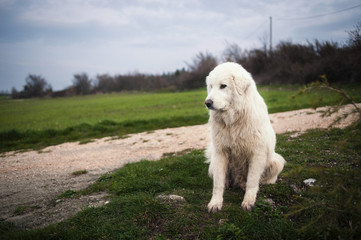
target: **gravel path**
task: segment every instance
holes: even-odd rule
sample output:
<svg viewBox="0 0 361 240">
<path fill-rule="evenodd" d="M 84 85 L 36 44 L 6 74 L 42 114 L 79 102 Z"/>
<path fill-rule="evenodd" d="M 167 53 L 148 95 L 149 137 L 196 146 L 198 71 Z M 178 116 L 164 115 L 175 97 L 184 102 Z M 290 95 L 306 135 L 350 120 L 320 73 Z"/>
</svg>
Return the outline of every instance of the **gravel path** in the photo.
<svg viewBox="0 0 361 240">
<path fill-rule="evenodd" d="M 116 139 L 109 137 L 101 139 L 82 145 L 78 143 L 66 143 L 46 148 L 40 151 L 30 151 L 21 153 L 11 152 L 4 154 L 0 159 L 0 220 L 10 221 L 21 227 L 28 228 L 38 228 L 64 220 L 83 208 L 90 206 L 99 206 L 107 203 L 106 194 L 102 193 L 82 197 L 78 199 L 71 199 L 55 202 L 54 198 L 68 189 L 75 190 L 83 189 L 98 179 L 102 174 L 110 172 L 122 167 L 126 164 L 139 161 L 143 159 L 152 160 L 159 160 L 164 154 L 188 151 L 195 149 L 204 149 L 208 144 L 209 125 L 205 125 L 165 129 L 129 135 L 122 139 Z M 276 133 L 295 132 L 300 133 L 313 128 L 328 128 L 336 117 L 351 109 L 352 105 L 347 105 L 340 112 L 329 117 L 321 118 L 321 113 L 326 108 L 308 109 L 270 114 L 271 120 Z M 351 115 L 333 127 L 346 127 L 356 119 L 357 115 Z M 71 173 L 80 170 L 87 170 L 86 174 L 75 176 Z M 20 214 L 17 215 L 13 212 L 17 209 Z"/>
</svg>

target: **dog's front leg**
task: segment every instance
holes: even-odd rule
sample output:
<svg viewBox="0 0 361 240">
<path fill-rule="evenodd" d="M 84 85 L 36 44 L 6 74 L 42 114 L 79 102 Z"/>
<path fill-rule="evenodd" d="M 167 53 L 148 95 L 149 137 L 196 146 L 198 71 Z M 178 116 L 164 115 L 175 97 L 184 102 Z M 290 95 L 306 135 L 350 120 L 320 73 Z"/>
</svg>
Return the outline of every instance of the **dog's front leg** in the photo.
<svg viewBox="0 0 361 240">
<path fill-rule="evenodd" d="M 250 162 L 247 176 L 246 189 L 245 195 L 242 204 L 242 208 L 247 211 L 251 211 L 255 204 L 257 195 L 259 188 L 260 179 L 265 167 L 265 161 L 266 157 L 261 154 L 260 154 L 253 157 Z"/>
<path fill-rule="evenodd" d="M 209 165 L 210 171 L 208 172 L 212 173 L 213 181 L 213 188 L 212 197 L 208 205 L 208 211 L 213 213 L 218 211 L 221 210 L 223 203 L 223 195 L 225 186 L 226 174 L 228 162 L 227 158 L 221 153 L 214 153 L 216 154 L 212 154 L 212 158 L 211 160 L 210 167 Z"/>
</svg>

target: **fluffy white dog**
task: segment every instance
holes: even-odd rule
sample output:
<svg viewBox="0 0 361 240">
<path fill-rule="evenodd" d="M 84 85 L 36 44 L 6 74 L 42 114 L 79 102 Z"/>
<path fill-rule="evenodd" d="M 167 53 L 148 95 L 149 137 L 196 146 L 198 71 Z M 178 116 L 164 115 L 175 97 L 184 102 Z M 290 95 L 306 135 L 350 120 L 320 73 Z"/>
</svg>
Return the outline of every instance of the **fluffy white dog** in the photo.
<svg viewBox="0 0 361 240">
<path fill-rule="evenodd" d="M 282 171 L 285 161 L 283 157 L 275 152 L 276 137 L 269 118 L 267 107 L 263 99 L 258 92 L 254 81 L 250 73 L 245 70 L 241 65 L 234 63 L 228 62 L 219 65 L 213 70 L 209 74 L 206 79 L 208 96 L 207 97 L 205 103 L 210 112 L 209 123 L 211 127 L 211 139 L 210 144 L 206 152 L 206 156 L 209 163 L 209 174 L 213 179 L 213 190 L 212 197 L 208 205 L 208 212 L 215 212 L 221 210 L 223 203 L 223 195 L 225 187 L 232 185 L 237 186 L 246 191 L 244 197 L 242 204 L 242 209 L 250 211 L 256 202 L 256 198 L 259 188 L 259 184 L 271 184 L 275 183 L 280 172 Z"/>
</svg>

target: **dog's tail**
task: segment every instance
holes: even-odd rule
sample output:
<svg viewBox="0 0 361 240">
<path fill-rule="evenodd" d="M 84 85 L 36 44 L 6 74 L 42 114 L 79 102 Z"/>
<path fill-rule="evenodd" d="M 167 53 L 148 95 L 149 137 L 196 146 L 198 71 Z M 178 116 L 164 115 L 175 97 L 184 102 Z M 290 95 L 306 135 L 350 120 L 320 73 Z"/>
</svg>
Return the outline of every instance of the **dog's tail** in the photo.
<svg viewBox="0 0 361 240">
<path fill-rule="evenodd" d="M 278 153 L 274 153 L 271 161 L 265 170 L 262 177 L 262 183 L 265 184 L 274 184 L 276 181 L 286 162 L 284 158 L 279 154 Z"/>
</svg>

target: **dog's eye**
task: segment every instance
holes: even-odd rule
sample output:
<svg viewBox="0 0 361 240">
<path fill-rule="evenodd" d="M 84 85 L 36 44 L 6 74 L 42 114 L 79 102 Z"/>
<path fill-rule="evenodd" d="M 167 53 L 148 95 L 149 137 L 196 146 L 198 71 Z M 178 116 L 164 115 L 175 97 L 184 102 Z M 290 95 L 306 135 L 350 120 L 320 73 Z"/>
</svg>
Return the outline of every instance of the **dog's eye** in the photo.
<svg viewBox="0 0 361 240">
<path fill-rule="evenodd" d="M 220 89 L 223 89 L 227 87 L 227 85 L 223 84 L 221 84 L 220 87 Z"/>
</svg>

